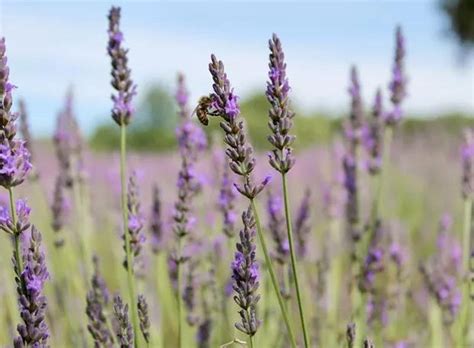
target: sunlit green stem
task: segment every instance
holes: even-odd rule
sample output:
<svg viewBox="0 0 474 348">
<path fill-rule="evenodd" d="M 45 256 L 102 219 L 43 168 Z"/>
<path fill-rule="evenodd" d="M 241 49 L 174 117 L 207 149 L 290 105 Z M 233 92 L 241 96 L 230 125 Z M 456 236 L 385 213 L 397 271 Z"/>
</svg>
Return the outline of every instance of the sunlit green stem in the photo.
<svg viewBox="0 0 474 348">
<path fill-rule="evenodd" d="M 13 231 L 15 232 L 13 237 L 14 239 L 15 255 L 15 259 L 18 266 L 18 268 L 19 276 L 23 271 L 23 262 L 21 253 L 20 242 L 20 235 L 17 231 Z M 13 226 L 16 226 L 17 224 L 16 208 L 14 200 L 14 196 L 12 188 L 10 188 L 12 187 L 8 188 L 9 195 L 10 209 L 12 218 L 12 222 Z"/>
<path fill-rule="evenodd" d="M 176 265 L 177 269 L 177 285 L 176 294 L 177 306 L 178 326 L 178 347 L 181 348 L 183 343 L 183 322 L 182 307 L 181 284 L 181 237 L 178 236 L 178 243 L 177 256 L 178 260 Z"/>
<path fill-rule="evenodd" d="M 120 163 L 121 185 L 121 200 L 123 224 L 123 230 L 124 236 L 127 267 L 127 276 L 132 322 L 135 340 L 135 347 L 138 347 L 138 338 L 140 334 L 138 328 L 138 316 L 136 302 L 134 277 L 133 272 L 133 262 L 130 247 L 130 237 L 128 233 L 128 218 L 127 195 L 126 160 L 126 125 L 123 124 L 119 127 L 121 128 L 120 147 L 121 152 Z"/>
<path fill-rule="evenodd" d="M 310 346 L 309 336 L 306 324 L 303 307 L 303 302 L 301 294 L 301 290 L 299 285 L 297 265 L 296 257 L 294 247 L 291 214 L 288 194 L 287 183 L 287 179 L 285 174 L 282 174 L 282 182 L 284 201 L 287 232 L 288 239 L 290 252 L 291 264 L 297 298 L 299 313 L 304 339 L 305 347 L 309 348 Z"/>
<path fill-rule="evenodd" d="M 285 307 L 284 301 L 281 294 L 278 283 L 271 261 L 266 244 L 261 226 L 257 209 L 254 200 L 250 200 L 251 206 L 255 217 L 258 237 L 261 245 L 262 251 L 264 255 L 265 261 L 272 283 L 279 305 L 288 334 L 290 341 L 291 347 L 296 348 L 296 344 L 295 337 L 292 330 L 289 320 L 288 314 Z"/>
<path fill-rule="evenodd" d="M 249 347 L 252 348 L 254 347 L 253 337 L 250 335 L 249 336 Z"/>
</svg>

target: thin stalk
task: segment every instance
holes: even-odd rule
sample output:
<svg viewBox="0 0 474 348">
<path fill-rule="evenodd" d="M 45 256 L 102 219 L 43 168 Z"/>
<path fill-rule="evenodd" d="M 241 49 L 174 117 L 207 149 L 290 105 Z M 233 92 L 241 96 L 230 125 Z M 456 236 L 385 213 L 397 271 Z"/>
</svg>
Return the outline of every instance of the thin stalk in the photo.
<svg viewBox="0 0 474 348">
<path fill-rule="evenodd" d="M 253 348 L 254 347 L 253 336 L 249 335 L 249 341 L 250 345 L 249 343 L 250 348 Z"/>
<path fill-rule="evenodd" d="M 21 256 L 20 239 L 20 234 L 15 231 L 14 232 L 14 238 L 15 256 L 16 262 L 18 266 L 19 270 L 19 276 L 23 271 L 23 261 Z M 14 199 L 14 196 L 12 188 L 10 188 L 12 187 L 8 188 L 9 196 L 10 208 L 12 219 L 12 223 L 15 227 L 17 223 L 16 210 Z"/>
<path fill-rule="evenodd" d="M 375 232 L 375 228 L 376 222 L 382 212 L 383 202 L 384 185 L 386 181 L 386 178 L 390 161 L 391 147 L 393 136 L 393 127 L 389 126 L 384 128 L 383 138 L 382 163 L 381 171 L 376 175 L 372 182 L 375 188 L 373 201 L 372 202 L 369 227 L 369 232 L 363 242 L 363 249 L 361 255 L 367 255 L 369 244 Z M 358 320 L 359 326 L 358 330 L 361 334 L 357 336 L 361 338 L 365 336 L 365 327 L 361 327 L 366 323 L 365 312 L 367 297 L 361 294 L 360 299 L 361 300 L 360 307 L 361 315 L 363 319 Z"/>
<path fill-rule="evenodd" d="M 463 236 L 463 274 L 467 277 L 469 270 L 470 246 L 471 223 L 472 203 L 471 199 L 468 198 L 464 200 L 464 213 Z M 465 284 L 469 284 L 468 280 Z"/>
<path fill-rule="evenodd" d="M 77 228 L 78 248 L 80 252 L 84 268 L 84 280 L 86 284 L 90 277 L 89 267 L 88 266 L 91 259 L 88 254 L 86 231 L 83 227 L 85 220 L 85 216 L 83 207 L 81 194 L 79 186 L 79 181 L 74 178 L 72 188 L 73 186 L 73 192 L 74 202 L 77 212 L 76 220 Z"/>
<path fill-rule="evenodd" d="M 294 248 L 293 236 L 291 214 L 289 206 L 289 200 L 287 186 L 287 182 L 286 175 L 282 173 L 282 182 L 284 199 L 285 213 L 287 232 L 289 244 L 291 263 L 292 271 L 295 284 L 298 305 L 299 313 L 302 329 L 303 330 L 305 347 L 308 348 L 310 347 L 310 342 L 305 320 L 303 308 L 303 303 L 299 284 L 296 258 Z"/>
<path fill-rule="evenodd" d="M 265 260 L 266 265 L 271 279 L 275 294 L 276 294 L 280 308 L 286 328 L 287 329 L 291 345 L 294 348 L 296 348 L 296 341 L 292 329 L 290 325 L 288 314 L 285 307 L 284 301 L 281 295 L 278 283 L 271 261 L 266 244 L 263 234 L 259 217 L 254 200 L 252 198 L 250 201 L 251 205 L 254 215 L 256 223 L 258 237 L 261 245 Z"/>
<path fill-rule="evenodd" d="M 127 266 L 127 277 L 130 303 L 133 329 L 135 340 L 135 347 L 138 347 L 138 339 L 139 335 L 138 324 L 138 316 L 135 298 L 135 288 L 133 272 L 133 262 L 130 247 L 130 237 L 128 233 L 128 217 L 127 198 L 126 175 L 126 127 L 123 123 L 120 127 L 121 128 L 120 147 L 121 152 L 120 163 L 121 185 L 121 199 L 123 223 L 123 229 L 124 235 Z"/>
<path fill-rule="evenodd" d="M 176 265 L 177 269 L 177 288 L 176 293 L 177 303 L 178 325 L 178 348 L 182 348 L 183 338 L 183 331 L 182 312 L 182 308 L 181 285 L 181 266 L 180 268 L 181 262 L 181 237 L 178 237 L 178 249 L 177 253 L 178 261 Z"/>
<path fill-rule="evenodd" d="M 378 215 L 382 209 L 383 205 L 383 199 L 384 185 L 386 181 L 386 178 L 390 161 L 391 147 L 393 136 L 393 128 L 389 126 L 385 128 L 384 127 L 383 147 L 382 162 L 382 166 L 381 171 L 379 175 L 380 179 L 378 183 L 375 200 L 375 210 L 373 213 L 373 218 L 377 218 Z"/>
<path fill-rule="evenodd" d="M 470 328 L 472 320 L 471 318 L 473 309 L 472 301 L 469 301 L 470 293 L 470 279 L 469 275 L 470 269 L 470 257 L 471 235 L 473 207 L 472 199 L 466 198 L 464 201 L 464 211 L 463 234 L 463 265 L 462 269 L 463 275 L 463 297 L 462 302 L 463 304 L 461 312 L 461 323 L 460 327 L 461 333 L 460 337 L 464 337 L 464 345 L 469 346 L 470 340 L 472 340 L 472 335 Z"/>
</svg>

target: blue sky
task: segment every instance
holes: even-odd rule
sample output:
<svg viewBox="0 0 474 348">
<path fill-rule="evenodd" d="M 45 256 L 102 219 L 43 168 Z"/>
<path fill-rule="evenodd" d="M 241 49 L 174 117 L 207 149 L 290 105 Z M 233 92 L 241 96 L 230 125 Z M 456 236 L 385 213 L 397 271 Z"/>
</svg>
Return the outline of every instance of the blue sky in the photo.
<svg viewBox="0 0 474 348">
<path fill-rule="evenodd" d="M 268 53 L 267 41 L 273 31 L 283 40 L 293 97 L 299 105 L 309 110 L 346 111 L 348 104 L 347 89 L 348 71 L 351 64 L 357 64 L 360 71 L 364 96 L 369 104 L 377 85 L 385 89 L 389 81 L 393 49 L 393 32 L 396 25 L 401 24 L 407 38 L 407 69 L 410 79 L 406 110 L 418 114 L 432 114 L 452 110 L 474 113 L 474 65 L 471 55 L 464 65 L 459 64 L 459 49 L 445 32 L 446 22 L 434 1 L 392 1 L 260 2 L 226 2 L 101 1 L 16 1 L 0 0 L 0 35 L 6 36 L 12 81 L 19 87 L 16 94 L 27 100 L 34 134 L 49 135 L 54 128 L 56 112 L 60 107 L 67 87 L 71 84 L 75 87 L 77 112 L 82 128 L 88 133 L 95 125 L 108 121 L 110 108 L 109 59 L 106 53 L 106 15 L 112 3 L 122 5 L 122 29 L 125 35 L 125 45 L 130 48 L 130 64 L 140 92 L 157 80 L 173 87 L 177 70 L 186 73 L 192 96 L 196 99 L 210 90 L 210 79 L 207 68 L 210 53 L 214 53 L 225 62 L 228 74 L 238 94 L 244 96 L 265 86 Z"/>
</svg>

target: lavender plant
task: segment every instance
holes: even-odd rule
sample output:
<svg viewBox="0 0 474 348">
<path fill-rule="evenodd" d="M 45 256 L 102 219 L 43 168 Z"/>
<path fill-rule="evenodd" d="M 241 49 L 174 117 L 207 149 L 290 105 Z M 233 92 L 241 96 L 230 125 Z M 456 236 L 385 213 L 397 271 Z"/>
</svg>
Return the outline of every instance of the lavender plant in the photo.
<svg viewBox="0 0 474 348">
<path fill-rule="evenodd" d="M 46 319 L 47 300 L 43 293 L 44 285 L 49 276 L 45 260 L 45 256 L 41 249 L 41 233 L 33 226 L 31 226 L 29 244 L 23 257 L 24 265 L 23 271 L 20 270 L 22 266 L 18 264 L 14 256 L 13 261 L 15 270 L 20 312 L 23 323 L 18 325 L 17 330 L 19 335 L 13 342 L 15 348 L 26 347 L 47 347 L 47 340 L 50 335 Z M 26 219 L 26 215 L 21 217 Z"/>
<path fill-rule="evenodd" d="M 143 295 L 139 295 L 137 305 L 140 324 L 140 329 L 143 336 L 148 347 L 149 347 L 150 343 L 150 321 L 148 311 L 148 305 L 146 299 Z"/>
<path fill-rule="evenodd" d="M 163 250 L 163 230 L 164 228 L 162 218 L 162 206 L 160 194 L 160 191 L 156 183 L 153 187 L 152 206 L 150 220 L 150 227 L 149 227 L 151 234 L 151 244 L 153 253 L 156 254 Z"/>
<path fill-rule="evenodd" d="M 236 214 L 234 210 L 236 195 L 234 186 L 232 184 L 230 176 L 231 174 L 227 163 L 225 163 L 222 176 L 221 185 L 219 193 L 218 207 L 221 212 L 223 216 L 223 231 L 225 235 L 229 238 L 233 238 L 235 234 L 235 230 Z"/>
<path fill-rule="evenodd" d="M 209 70 L 213 79 L 213 93 L 206 97 L 201 98 L 197 107 L 196 112 L 200 121 L 206 125 L 208 115 L 222 118 L 220 125 L 225 134 L 224 141 L 227 146 L 226 152 L 229 162 L 229 167 L 237 176 L 241 177 L 243 184 L 238 184 L 234 183 L 235 188 L 244 196 L 249 200 L 255 217 L 258 236 L 260 241 L 265 259 L 265 263 L 270 275 L 273 289 L 277 297 L 280 308 L 290 339 L 292 347 L 296 346 L 295 338 L 290 325 L 287 312 L 280 291 L 278 283 L 271 261 L 263 235 L 255 203 L 255 199 L 259 193 L 263 190 L 270 180 L 270 177 L 266 177 L 260 184 L 255 184 L 251 174 L 255 168 L 256 160 L 253 155 L 253 150 L 245 135 L 243 120 L 239 119 L 240 111 L 237 94 L 235 95 L 225 72 L 223 62 L 218 60 L 214 55 L 211 55 L 211 62 L 209 65 Z M 291 161 L 287 163 L 289 165 Z"/>
<path fill-rule="evenodd" d="M 64 246 L 64 238 L 60 234 L 63 228 L 67 218 L 68 208 L 68 203 L 64 191 L 65 187 L 64 178 L 61 174 L 56 179 L 54 189 L 53 199 L 51 205 L 52 219 L 51 226 L 53 230 L 57 235 L 56 239 L 54 243 L 57 248 Z"/>
<path fill-rule="evenodd" d="M 25 146 L 30 154 L 30 160 L 33 164 L 34 158 L 32 149 L 33 145 L 33 138 L 31 134 L 28 119 L 28 115 L 24 99 L 20 99 L 18 104 L 19 112 L 19 116 L 20 124 L 19 129 L 22 137 L 25 142 Z M 38 179 L 39 175 L 36 168 L 32 168 L 30 171 L 30 177 L 33 181 Z"/>
<path fill-rule="evenodd" d="M 441 311 L 443 322 L 445 328 L 451 326 L 459 314 L 462 298 L 462 294 L 460 288 L 460 283 L 462 268 L 462 248 L 449 232 L 452 226 L 452 218 L 448 215 L 444 215 L 440 222 L 437 243 L 437 252 L 428 262 L 420 266 L 420 270 L 425 282 L 426 287 L 435 300 Z M 431 333 L 435 338 L 438 333 L 434 331 Z M 437 342 L 437 344 L 445 344 L 448 342 Z M 437 329 L 432 326 L 433 330 Z"/>
<path fill-rule="evenodd" d="M 294 222 L 294 229 L 296 238 L 297 246 L 296 250 L 300 258 L 304 259 L 307 255 L 307 251 L 308 237 L 311 231 L 310 216 L 310 206 L 311 192 L 308 187 L 305 191 L 303 198 L 297 211 L 296 218 Z"/>
<path fill-rule="evenodd" d="M 126 162 L 126 128 L 130 123 L 134 110 L 132 104 L 132 100 L 136 93 L 136 86 L 131 78 L 131 71 L 128 65 L 127 49 L 123 47 L 124 36 L 120 29 L 121 8 L 117 7 L 112 7 L 109 12 L 108 19 L 109 23 L 108 34 L 109 38 L 107 51 L 111 59 L 111 71 L 112 79 L 111 84 L 116 93 L 112 95 L 113 107 L 111 112 L 113 120 L 120 126 L 120 147 L 121 199 L 125 254 L 126 260 L 127 278 L 128 284 L 129 300 L 132 308 L 131 313 L 133 328 L 133 337 L 139 337 L 138 332 L 138 315 L 135 303 L 135 287 L 133 269 L 130 265 L 133 265 L 133 252 L 131 248 L 132 243 L 130 239 L 130 233 L 127 233 L 130 221 L 128 216 L 126 179 L 127 175 Z"/>
<path fill-rule="evenodd" d="M 128 264 L 129 260 L 126 256 L 124 259 L 123 264 L 126 269 L 131 268 L 133 269 L 137 263 L 145 241 L 145 237 L 142 233 L 142 229 L 144 224 L 144 220 L 140 210 L 140 204 L 139 191 L 136 174 L 134 171 L 129 179 L 127 196 L 128 222 L 127 229 L 124 233 L 123 237 L 124 245 L 124 252 L 127 248 L 126 244 L 128 238 L 128 249 L 132 254 L 132 264 Z M 129 235 L 127 239 L 125 235 Z M 132 271 L 135 273 L 136 269 Z"/>
<path fill-rule="evenodd" d="M 109 306 L 110 298 L 109 292 L 106 284 L 99 270 L 99 261 L 96 255 L 93 259 L 94 267 L 94 273 L 91 280 L 91 288 L 87 294 L 86 313 L 89 321 L 87 327 L 88 330 L 93 339 L 95 348 L 106 347 L 113 347 L 115 342 L 109 321 L 107 307 Z"/>
<path fill-rule="evenodd" d="M 132 348 L 134 345 L 134 332 L 129 320 L 128 309 L 128 305 L 123 303 L 123 301 L 119 295 L 115 295 L 113 300 L 114 306 L 114 315 L 116 322 L 116 327 L 115 331 L 118 343 L 121 348 Z"/>
<path fill-rule="evenodd" d="M 233 288 L 236 294 L 233 299 L 241 309 L 239 312 L 241 322 L 235 324 L 236 328 L 249 336 L 249 344 L 251 348 L 254 347 L 253 337 L 256 333 L 261 323 L 257 316 L 256 306 L 260 298 L 257 293 L 259 285 L 259 270 L 256 258 L 256 246 L 254 241 L 255 235 L 255 227 L 256 223 L 250 205 L 247 210 L 242 215 L 242 219 L 244 227 L 239 234 L 240 240 L 236 245 L 237 251 L 231 266 L 232 270 Z"/>
<path fill-rule="evenodd" d="M 461 335 L 466 338 L 464 344 L 474 344 L 474 334 L 472 330 L 471 324 L 474 317 L 474 306 L 469 298 L 473 296 L 474 292 L 471 287 L 474 282 L 474 271 L 472 268 L 474 264 L 474 252 L 472 252 L 473 238 L 472 233 L 473 207 L 474 185 L 474 131 L 471 129 L 466 129 L 464 135 L 464 142 L 461 151 L 462 177 L 461 183 L 462 185 L 462 195 L 464 206 L 463 239 L 463 276 L 465 279 L 464 284 L 463 299 L 462 303 L 469 304 L 463 308 L 461 331 Z"/>
<path fill-rule="evenodd" d="M 269 156 L 269 163 L 275 170 L 281 174 L 284 201 L 286 225 L 292 271 L 292 276 L 294 280 L 300 318 L 306 348 L 310 347 L 310 342 L 304 314 L 301 287 L 299 283 L 297 263 L 293 238 L 293 224 L 290 213 L 290 206 L 287 185 L 287 174 L 293 166 L 295 162 L 291 146 L 295 140 L 295 136 L 290 134 L 295 113 L 290 109 L 288 93 L 290 89 L 288 80 L 286 76 L 286 64 L 284 58 L 284 53 L 279 38 L 275 33 L 269 41 L 269 47 L 270 51 L 269 60 L 269 80 L 267 84 L 266 96 L 271 106 L 269 113 L 269 120 L 268 124 L 272 134 L 267 138 L 273 147 L 272 153 Z"/>
<path fill-rule="evenodd" d="M 21 184 L 26 178 L 32 167 L 30 160 L 30 155 L 25 145 L 24 141 L 16 139 L 16 126 L 15 122 L 18 116 L 10 111 L 13 103 L 12 92 L 15 86 L 9 82 L 9 68 L 7 64 L 5 38 L 1 38 L 0 41 L 0 186 L 4 187 L 9 193 L 10 211 L 9 225 L 10 231 L 6 231 L 12 235 L 14 247 L 14 268 L 16 276 L 20 281 L 24 270 L 24 258 L 21 251 L 20 244 L 20 238 L 25 229 L 21 229 L 23 221 L 21 220 L 22 216 L 18 216 L 14 201 L 13 188 Z M 29 215 L 29 209 L 24 208 L 23 212 L 28 211 Z M 24 294 L 19 292 L 20 296 Z"/>
<path fill-rule="evenodd" d="M 188 109 L 188 95 L 184 83 L 184 76 L 180 74 L 178 77 L 178 86 L 176 96 L 176 100 L 179 107 L 179 115 L 182 121 L 176 130 L 181 158 L 181 168 L 178 174 L 178 198 L 174 206 L 173 219 L 174 224 L 173 228 L 176 240 L 176 249 L 173 256 L 176 269 L 175 273 L 177 284 L 176 294 L 178 309 L 178 346 L 182 347 L 183 342 L 181 280 L 182 266 L 188 259 L 187 255 L 183 255 L 183 244 L 184 238 L 190 234 L 196 219 L 192 214 L 192 201 L 195 196 L 201 189 L 200 184 L 196 177 L 194 167 L 199 151 L 202 150 L 206 142 L 202 130 L 195 127 L 190 118 L 191 114 Z"/>
</svg>

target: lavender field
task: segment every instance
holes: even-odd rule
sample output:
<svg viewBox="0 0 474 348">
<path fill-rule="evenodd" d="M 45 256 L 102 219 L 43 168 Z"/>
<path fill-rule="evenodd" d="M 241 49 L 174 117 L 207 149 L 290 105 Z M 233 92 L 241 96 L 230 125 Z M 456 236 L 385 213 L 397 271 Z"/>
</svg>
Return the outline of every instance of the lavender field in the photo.
<svg viewBox="0 0 474 348">
<path fill-rule="evenodd" d="M 185 75 L 178 72 L 173 94 L 179 121 L 175 131 L 176 147 L 166 152 L 138 152 L 130 149 L 127 136 L 138 119 L 136 105 L 140 91 L 134 81 L 133 60 L 129 60 L 127 32 L 120 21 L 128 15 L 118 7 L 111 7 L 104 22 L 103 40 L 111 73 L 110 122 L 119 140 L 114 152 L 95 152 L 84 135 L 73 89 L 66 91 L 51 141 L 32 137 L 28 99 L 17 98 L 21 88 L 15 85 L 14 60 L 8 58 L 9 37 L 0 39 L 0 253 L 0 347 L 343 347 L 474 347 L 474 123 L 454 134 L 437 130 L 408 136 L 403 130 L 413 71 L 407 71 L 407 36 L 402 26 L 393 28 L 391 61 L 387 62 L 390 81 L 381 80 L 370 100 L 362 100 L 363 81 L 356 66 L 347 66 L 347 84 L 339 87 L 347 93 L 348 111 L 331 141 L 300 148 L 294 130 L 302 118 L 293 110 L 291 77 L 286 70 L 293 62 L 285 56 L 285 43 L 277 34 L 269 35 L 265 93 L 267 112 L 258 119 L 266 133 L 261 139 L 249 136 L 249 123 L 241 109 L 240 95 L 218 54 L 209 56 L 207 94 L 195 103 Z M 254 150 L 256 141 L 265 141 L 270 151 Z"/>
</svg>

